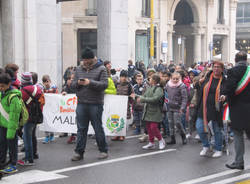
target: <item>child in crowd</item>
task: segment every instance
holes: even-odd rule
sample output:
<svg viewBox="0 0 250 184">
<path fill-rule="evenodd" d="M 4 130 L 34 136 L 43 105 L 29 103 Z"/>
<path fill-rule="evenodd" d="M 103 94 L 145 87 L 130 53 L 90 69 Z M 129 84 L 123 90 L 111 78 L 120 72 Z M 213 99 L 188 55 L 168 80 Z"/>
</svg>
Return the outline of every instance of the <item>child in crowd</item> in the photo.
<svg viewBox="0 0 250 184">
<path fill-rule="evenodd" d="M 10 75 L 6 73 L 1 68 L 0 75 L 0 96 L 1 102 L 0 100 L 2 111 L 0 114 L 0 169 L 3 169 L 0 173 L 7 173 L 5 174 L 13 173 L 18 171 L 16 167 L 17 163 L 17 150 L 18 152 L 17 141 L 18 139 L 16 133 L 17 130 L 19 125 L 19 119 L 21 111 L 21 102 L 20 100 L 22 96 L 21 92 L 19 90 L 15 89 L 11 86 L 12 81 Z M 9 162 L 6 162 L 7 157 L 7 153 L 9 153 Z M 4 112 L 6 113 L 1 113 Z"/>
<path fill-rule="evenodd" d="M 171 73 L 166 71 L 161 71 L 160 74 L 160 78 L 161 80 L 160 85 L 164 87 L 164 98 L 163 115 L 163 120 L 162 124 L 163 130 L 163 136 L 168 136 L 170 135 L 169 128 L 169 124 L 167 116 L 168 107 L 167 105 L 168 99 L 168 95 L 166 90 L 165 87 L 167 83 L 170 79 L 171 75 Z"/>
<path fill-rule="evenodd" d="M 25 156 L 22 160 L 18 160 L 18 164 L 24 166 L 29 166 L 34 165 L 34 160 L 33 141 L 33 137 L 32 133 L 37 123 L 35 119 L 31 115 L 33 107 L 33 106 L 36 102 L 34 101 L 39 101 L 39 100 L 43 93 L 41 88 L 33 84 L 32 74 L 29 72 L 24 72 L 26 73 L 22 73 L 21 80 L 21 86 L 22 98 L 24 102 L 29 113 L 29 118 L 27 122 L 24 126 L 24 130 L 23 137 L 24 142 Z"/>
<path fill-rule="evenodd" d="M 144 81 L 145 85 L 145 92 L 150 86 L 150 80 L 155 73 L 156 73 L 155 69 L 151 68 L 152 69 L 148 69 L 147 72 L 147 79 Z M 141 142 L 146 142 L 148 139 L 147 130 L 145 122 L 142 120 L 141 128 L 142 127 L 144 127 L 144 133 L 139 139 L 140 142 L 143 143 Z"/>
<path fill-rule="evenodd" d="M 136 128 L 135 133 L 137 135 L 141 133 L 141 122 L 143 111 L 143 107 L 145 106 L 141 103 L 137 103 L 136 97 L 133 104 L 133 116 Z M 135 76 L 136 82 L 136 83 L 133 87 L 135 94 L 140 96 L 144 94 L 145 90 L 145 86 L 143 82 L 143 76 L 142 74 L 138 74 Z"/>
<path fill-rule="evenodd" d="M 128 72 L 126 70 L 122 70 L 120 73 L 120 80 L 117 84 L 117 88 L 116 86 L 117 91 L 117 95 L 124 95 L 129 96 L 133 93 L 133 89 L 129 82 L 128 81 Z M 131 104 L 133 100 L 131 97 L 129 97 L 127 108 L 127 119 L 131 119 Z M 116 136 L 112 138 L 112 141 L 118 141 L 116 140 L 122 141 L 126 138 L 123 136 Z"/>
<path fill-rule="evenodd" d="M 166 88 L 168 95 L 169 102 L 168 103 L 169 110 L 167 114 L 170 128 L 170 131 L 171 141 L 166 144 L 176 144 L 175 135 L 175 125 L 176 125 L 180 132 L 182 140 L 182 143 L 185 144 L 187 143 L 186 138 L 185 131 L 183 126 L 181 122 L 181 118 L 186 108 L 188 98 L 187 95 L 187 91 L 186 87 L 183 82 L 182 82 L 180 73 L 177 72 L 173 73 L 169 82 L 167 83 Z"/>
<path fill-rule="evenodd" d="M 62 95 L 70 94 L 74 94 L 75 92 L 71 86 L 71 84 L 74 78 L 74 74 L 71 74 L 66 81 L 65 85 L 63 87 L 62 91 Z M 71 144 L 76 142 L 76 134 L 71 134 L 71 135 L 67 141 L 68 144 Z M 66 136 L 69 134 L 65 133 L 63 134 Z"/>
<path fill-rule="evenodd" d="M 159 149 L 161 150 L 165 148 L 165 142 L 162 136 L 158 127 L 160 122 L 162 122 L 163 118 L 162 113 L 162 109 L 160 101 L 163 95 L 163 90 L 160 86 L 160 77 L 156 74 L 155 74 L 150 78 L 149 82 L 150 86 L 146 91 L 143 96 L 138 96 L 136 100 L 137 100 L 137 102 L 145 103 L 143 116 L 142 119 L 146 122 L 146 126 L 149 137 L 149 143 L 141 148 L 146 149 L 154 149 L 155 147 L 154 140 L 155 136 L 159 141 Z"/>
<path fill-rule="evenodd" d="M 42 80 L 44 88 L 44 93 L 56 93 L 57 95 L 58 91 L 58 90 L 56 86 L 55 85 L 51 85 L 51 80 L 49 75 L 44 75 L 42 78 Z M 50 142 L 54 141 L 54 133 L 52 132 L 47 132 L 46 130 L 45 135 L 46 136 L 45 139 L 43 141 L 44 144 L 46 144 Z"/>
<path fill-rule="evenodd" d="M 195 88 L 196 85 L 199 81 L 200 77 L 196 76 L 197 77 L 194 77 L 192 81 L 194 82 L 191 85 L 191 91 L 193 91 L 190 96 L 192 97 L 190 102 L 189 109 L 188 124 L 189 129 L 189 133 L 187 134 L 187 138 L 191 137 L 192 134 L 195 128 L 195 121 L 197 117 L 196 118 L 197 112 L 197 103 L 198 105 L 197 99 L 198 101 L 197 96 L 197 88 Z"/>
<path fill-rule="evenodd" d="M 45 100 L 42 86 L 37 84 L 38 78 L 38 74 L 35 72 L 31 72 L 32 75 L 33 85 L 35 85 L 39 88 L 41 89 L 42 93 L 39 99 L 40 105 L 41 105 L 41 109 L 43 109 L 43 107 L 45 104 Z M 36 129 L 37 125 L 35 125 L 35 126 L 32 133 L 32 137 L 33 151 L 33 157 L 34 159 L 38 159 L 39 157 L 37 148 L 37 144 Z"/>
</svg>

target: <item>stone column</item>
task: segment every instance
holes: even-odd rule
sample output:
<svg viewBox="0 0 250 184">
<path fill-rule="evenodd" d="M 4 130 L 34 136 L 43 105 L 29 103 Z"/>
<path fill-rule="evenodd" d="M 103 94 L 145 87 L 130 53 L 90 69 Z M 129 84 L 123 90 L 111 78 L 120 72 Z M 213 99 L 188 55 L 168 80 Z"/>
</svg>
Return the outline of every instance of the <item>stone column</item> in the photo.
<svg viewBox="0 0 250 184">
<path fill-rule="evenodd" d="M 14 33 L 13 29 L 14 25 L 14 10 L 13 1 L 11 0 L 8 1 L 4 0 L 6 1 L 1 1 L 1 12 L 2 20 L 1 18 L 2 30 L 2 53 L 3 53 L 2 57 L 3 61 L 2 66 L 6 65 L 6 64 L 14 61 Z"/>
<path fill-rule="evenodd" d="M 199 33 L 194 33 L 194 62 L 202 61 L 201 60 L 201 34 Z"/>
<path fill-rule="evenodd" d="M 97 20 L 98 29 L 97 33 L 98 35 L 97 48 L 98 46 L 97 52 L 97 56 L 102 59 L 111 61 L 114 68 L 120 67 L 123 68 L 127 68 L 128 54 L 128 0 L 98 0 L 97 6 L 98 22 Z"/>
<path fill-rule="evenodd" d="M 206 54 L 206 48 L 207 50 L 206 43 L 205 36 L 203 33 L 201 36 L 201 61 L 204 61 L 202 62 L 207 61 L 206 56 L 207 52 Z"/>
<path fill-rule="evenodd" d="M 230 53 L 229 50 L 229 36 L 224 36 L 222 40 L 222 58 L 221 56 L 222 62 L 229 62 Z"/>
<path fill-rule="evenodd" d="M 229 55 L 228 62 L 234 63 L 235 61 L 234 62 L 235 56 L 235 51 L 236 35 L 236 14 L 237 4 L 238 0 L 230 0 L 230 13 L 229 11 L 230 19 L 230 24 L 229 22 L 230 27 L 230 31 L 229 46 L 229 53 L 230 53 Z"/>
<path fill-rule="evenodd" d="M 167 57 L 167 61 L 169 64 L 172 59 L 173 61 L 173 32 L 168 32 L 168 48 Z"/>
<path fill-rule="evenodd" d="M 206 60 L 210 60 L 210 55 L 209 44 L 212 43 L 213 45 L 213 25 L 216 24 L 217 20 L 217 18 L 209 18 L 215 16 L 213 15 L 214 11 L 218 11 L 213 9 L 215 9 L 215 1 L 213 0 L 208 0 L 207 3 L 207 12 L 206 16 L 208 17 L 207 21 L 206 36 L 205 34 L 206 40 L 206 44 L 205 42 L 206 48 Z"/>
<path fill-rule="evenodd" d="M 174 48 L 173 40 L 174 26 L 176 22 L 175 20 L 169 20 L 168 23 L 168 34 L 167 32 L 168 46 L 167 60 L 168 64 L 171 60 L 174 60 L 173 55 L 173 46 Z"/>
</svg>

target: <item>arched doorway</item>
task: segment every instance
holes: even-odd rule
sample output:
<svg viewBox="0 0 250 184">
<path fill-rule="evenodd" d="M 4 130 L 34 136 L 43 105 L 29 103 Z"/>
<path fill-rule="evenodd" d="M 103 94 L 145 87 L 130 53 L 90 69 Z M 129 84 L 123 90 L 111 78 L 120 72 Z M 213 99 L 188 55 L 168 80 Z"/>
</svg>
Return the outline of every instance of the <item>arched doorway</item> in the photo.
<svg viewBox="0 0 250 184">
<path fill-rule="evenodd" d="M 197 32 L 196 26 L 198 22 L 199 19 L 196 7 L 195 6 L 192 2 L 191 0 L 180 0 L 176 7 L 174 11 L 173 18 L 175 20 L 175 24 L 173 27 L 174 32 L 173 37 L 173 58 L 176 64 L 177 63 L 181 63 L 185 64 L 189 66 L 194 62 L 202 61 L 201 60 L 201 52 L 196 49 L 197 47 L 201 48 L 201 34 Z"/>
</svg>

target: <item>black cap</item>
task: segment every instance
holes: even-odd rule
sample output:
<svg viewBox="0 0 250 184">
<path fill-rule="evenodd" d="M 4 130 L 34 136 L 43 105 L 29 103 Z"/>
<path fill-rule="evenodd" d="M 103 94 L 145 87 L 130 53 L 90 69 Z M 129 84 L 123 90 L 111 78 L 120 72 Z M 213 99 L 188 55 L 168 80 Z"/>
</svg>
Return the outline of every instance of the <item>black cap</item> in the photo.
<svg viewBox="0 0 250 184">
<path fill-rule="evenodd" d="M 120 73 L 120 77 L 128 77 L 128 72 L 126 70 L 122 70 Z"/>
<path fill-rule="evenodd" d="M 82 59 L 93 59 L 95 57 L 94 53 L 91 48 L 88 47 L 84 49 L 82 53 Z"/>
</svg>

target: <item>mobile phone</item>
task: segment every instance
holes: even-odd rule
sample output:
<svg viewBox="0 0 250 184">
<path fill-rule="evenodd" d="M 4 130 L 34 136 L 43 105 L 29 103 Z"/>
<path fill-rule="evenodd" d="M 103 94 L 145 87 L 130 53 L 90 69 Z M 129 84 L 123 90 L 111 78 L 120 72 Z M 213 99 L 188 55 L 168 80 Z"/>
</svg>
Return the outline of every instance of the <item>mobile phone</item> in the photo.
<svg viewBox="0 0 250 184">
<path fill-rule="evenodd" d="M 86 81 L 85 80 L 84 78 L 82 78 L 78 80 L 82 81 Z"/>
</svg>

